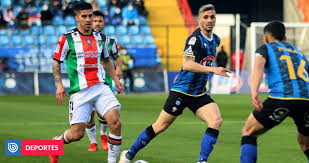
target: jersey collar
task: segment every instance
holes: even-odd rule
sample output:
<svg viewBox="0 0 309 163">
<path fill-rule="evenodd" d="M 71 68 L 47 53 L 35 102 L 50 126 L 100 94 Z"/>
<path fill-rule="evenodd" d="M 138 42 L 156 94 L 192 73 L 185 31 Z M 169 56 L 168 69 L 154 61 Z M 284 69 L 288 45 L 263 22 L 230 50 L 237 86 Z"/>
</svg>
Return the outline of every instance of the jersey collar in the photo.
<svg viewBox="0 0 309 163">
<path fill-rule="evenodd" d="M 205 35 L 201 32 L 203 31 L 200 31 L 200 32 L 205 39 L 209 41 L 212 41 L 213 39 L 213 33 L 211 34 L 211 38 L 209 38 Z"/>
<path fill-rule="evenodd" d="M 92 36 L 93 34 L 93 30 L 91 30 L 91 34 L 87 35 L 81 33 L 78 29 L 77 27 L 76 29 L 80 35 L 85 36 Z"/>
</svg>

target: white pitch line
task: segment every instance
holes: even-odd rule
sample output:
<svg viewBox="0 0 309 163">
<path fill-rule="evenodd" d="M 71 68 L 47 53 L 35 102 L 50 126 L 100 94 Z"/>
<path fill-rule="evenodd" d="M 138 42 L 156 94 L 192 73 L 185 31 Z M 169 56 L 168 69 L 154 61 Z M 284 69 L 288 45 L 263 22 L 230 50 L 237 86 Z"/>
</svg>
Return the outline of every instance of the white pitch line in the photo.
<svg viewBox="0 0 309 163">
<path fill-rule="evenodd" d="M 0 126 L 60 126 L 69 125 L 69 122 L 32 122 L 28 123 L 18 122 L 0 122 Z M 175 124 L 191 125 L 198 124 L 203 124 L 203 122 L 194 121 L 186 122 L 182 122 L 178 121 L 180 122 L 175 122 Z M 149 124 L 149 122 L 126 122 L 128 123 L 124 123 L 124 125 L 138 125 Z M 243 124 L 246 122 L 244 121 L 223 121 L 223 124 Z"/>
</svg>

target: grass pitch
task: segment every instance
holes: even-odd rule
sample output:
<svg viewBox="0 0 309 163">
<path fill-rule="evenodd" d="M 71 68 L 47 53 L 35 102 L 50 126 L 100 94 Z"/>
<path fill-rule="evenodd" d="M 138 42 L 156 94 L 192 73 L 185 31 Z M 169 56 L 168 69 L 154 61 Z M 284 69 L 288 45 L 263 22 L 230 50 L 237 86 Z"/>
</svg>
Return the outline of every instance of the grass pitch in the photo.
<svg viewBox="0 0 309 163">
<path fill-rule="evenodd" d="M 49 163 L 48 156 L 5 156 L 5 140 L 45 140 L 59 135 L 65 130 L 69 128 L 68 117 L 68 98 L 65 100 L 65 104 L 59 105 L 56 103 L 55 96 L 50 95 L 36 96 L 0 96 L 0 162 L 7 163 Z M 197 162 L 199 154 L 200 143 L 207 126 L 195 117 L 188 108 L 184 112 L 168 130 L 159 135 L 137 154 L 135 160 L 141 159 L 153 163 L 192 163 Z M 211 95 L 217 103 L 220 109 L 224 122 L 220 131 L 217 143 L 208 161 L 210 163 L 239 163 L 241 130 L 248 116 L 253 109 L 249 95 Z M 133 94 L 131 95 L 122 95 L 117 97 L 122 105 L 121 114 L 123 142 L 122 146 L 122 150 L 127 149 L 131 146 L 142 130 L 143 130 L 155 121 L 161 110 L 168 95 L 162 94 Z M 288 118 L 280 125 L 259 138 L 258 143 L 258 163 L 277 163 L 288 162 L 303 163 L 307 162 L 305 156 L 298 146 L 296 135 L 297 130 L 292 120 Z M 100 144 L 99 136 L 97 136 L 99 147 L 99 151 L 95 152 L 88 152 L 89 142 L 87 135 L 81 141 L 72 143 L 64 146 L 64 154 L 60 159 L 59 163 L 96 163 L 107 162 L 107 152 L 102 150 Z M 99 134 L 98 128 L 97 124 L 97 133 Z M 267 98 L 264 94 L 263 99 Z"/>
</svg>

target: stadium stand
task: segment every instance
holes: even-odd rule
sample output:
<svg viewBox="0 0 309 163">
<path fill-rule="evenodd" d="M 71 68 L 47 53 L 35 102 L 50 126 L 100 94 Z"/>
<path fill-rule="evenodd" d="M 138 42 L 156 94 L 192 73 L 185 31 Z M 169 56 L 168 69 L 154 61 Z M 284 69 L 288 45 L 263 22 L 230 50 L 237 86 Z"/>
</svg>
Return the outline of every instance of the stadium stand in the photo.
<svg viewBox="0 0 309 163">
<path fill-rule="evenodd" d="M 5 47 L 10 47 L 14 52 L 14 48 L 31 47 L 43 50 L 49 50 L 52 52 L 55 47 L 60 35 L 76 27 L 76 22 L 74 17 L 72 14 L 68 14 L 66 9 L 62 11 L 63 13 L 56 11 L 57 15 L 54 15 L 49 24 L 38 22 L 39 19 L 33 19 L 38 17 L 42 10 L 43 6 L 49 3 L 49 1 L 36 1 L 32 4 L 28 4 L 24 1 L 18 0 L 14 1 L 6 0 L 0 0 L 0 4 L 3 9 L 10 5 L 14 6 L 13 9 L 16 16 L 25 8 L 24 10 L 29 16 L 27 25 L 21 29 L 18 23 L 15 24 L 11 27 L 7 27 L 3 29 L 0 29 L 0 40 L 1 38 L 0 48 Z M 138 19 L 136 25 L 123 25 L 123 22 L 118 23 L 105 22 L 106 25 L 103 32 L 110 37 L 115 38 L 120 46 L 125 46 L 129 48 L 142 48 L 155 49 L 155 51 L 151 51 L 155 57 L 148 57 L 148 51 L 132 50 L 133 55 L 140 52 L 144 53 L 147 57 L 140 60 L 140 58 L 136 58 L 137 63 L 136 67 L 151 67 L 157 65 L 157 55 L 156 51 L 157 47 L 154 41 L 151 28 L 148 25 L 147 19 L 145 15 L 140 15 L 136 16 L 133 14 Z M 104 13 L 108 12 L 108 0 L 97 0 L 100 10 Z M 130 4 L 126 3 L 122 4 L 120 3 L 121 10 L 127 10 Z M 71 6 L 63 4 L 65 6 Z M 48 9 L 52 11 L 52 8 Z M 155 61 L 149 61 L 153 59 Z M 22 57 L 22 55 L 18 57 Z M 147 63 L 151 62 L 151 64 Z"/>
</svg>

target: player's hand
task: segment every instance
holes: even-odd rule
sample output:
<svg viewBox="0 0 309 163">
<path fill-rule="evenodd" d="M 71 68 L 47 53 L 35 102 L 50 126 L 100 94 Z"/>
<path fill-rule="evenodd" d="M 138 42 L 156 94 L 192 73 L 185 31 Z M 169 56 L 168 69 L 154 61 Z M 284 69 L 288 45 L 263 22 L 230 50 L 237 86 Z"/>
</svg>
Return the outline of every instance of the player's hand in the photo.
<svg viewBox="0 0 309 163">
<path fill-rule="evenodd" d="M 228 69 L 221 67 L 215 67 L 213 71 L 214 74 L 226 77 L 228 77 L 230 76 L 226 73 L 230 73 L 232 72 Z"/>
<path fill-rule="evenodd" d="M 124 86 L 119 80 L 116 82 L 115 83 L 117 87 L 117 92 L 118 94 L 122 94 L 124 89 Z"/>
<path fill-rule="evenodd" d="M 61 84 L 57 85 L 56 98 L 56 99 L 58 103 L 58 104 L 62 104 L 65 97 L 66 97 L 66 93 L 64 88 L 63 85 L 59 85 Z"/>
<path fill-rule="evenodd" d="M 122 74 L 122 70 L 120 68 L 116 68 L 116 74 L 120 81 L 120 79 L 121 79 L 123 75 Z"/>
<path fill-rule="evenodd" d="M 254 92 L 250 94 L 253 94 L 251 95 L 252 103 L 257 111 L 261 111 L 263 109 L 263 105 L 259 96 L 258 92 Z"/>
</svg>

